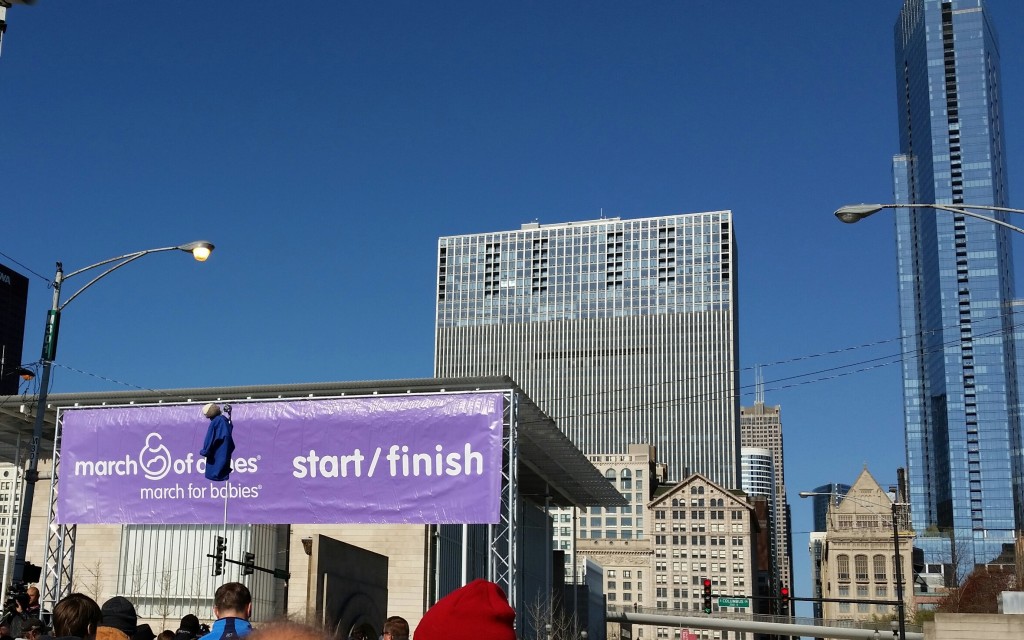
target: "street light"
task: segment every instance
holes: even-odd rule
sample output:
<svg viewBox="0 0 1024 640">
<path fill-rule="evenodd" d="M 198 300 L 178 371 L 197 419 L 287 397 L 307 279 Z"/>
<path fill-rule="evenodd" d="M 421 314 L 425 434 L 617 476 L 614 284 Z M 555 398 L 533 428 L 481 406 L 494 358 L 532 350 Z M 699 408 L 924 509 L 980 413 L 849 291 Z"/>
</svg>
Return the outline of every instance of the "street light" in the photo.
<svg viewBox="0 0 1024 640">
<path fill-rule="evenodd" d="M 894 568 L 897 603 L 898 628 L 896 622 L 893 622 L 893 635 L 896 640 L 906 640 L 905 619 L 905 608 L 903 588 L 903 579 L 902 558 L 899 538 L 898 517 L 898 506 L 905 503 L 899 503 L 894 500 L 891 506 L 894 550 Z M 802 498 L 821 496 L 833 496 L 835 493 L 815 492 L 805 492 L 797 494 Z M 850 499 L 854 504 L 860 504 L 864 506 L 880 506 L 872 503 L 862 502 L 847 494 L 842 500 Z"/>
<path fill-rule="evenodd" d="M 997 206 L 964 204 L 957 207 L 932 203 L 909 203 L 907 204 L 869 204 L 847 205 L 836 210 L 834 214 L 840 221 L 850 224 L 855 223 L 883 209 L 910 208 L 927 208 L 945 211 L 978 219 L 1005 227 L 1018 233 L 1024 234 L 1024 228 L 1019 227 L 990 216 L 970 211 L 968 209 L 978 209 L 987 211 L 1024 214 L 1024 210 Z"/>
<path fill-rule="evenodd" d="M 131 262 L 150 254 L 169 251 L 181 251 L 192 254 L 195 260 L 202 262 L 208 259 L 215 246 L 211 243 L 203 240 L 175 246 L 143 250 L 111 258 L 65 274 L 61 262 L 56 262 L 56 273 L 53 283 L 54 290 L 51 307 L 47 314 L 41 357 L 42 371 L 28 464 L 25 474 L 26 487 L 20 510 L 20 521 L 15 558 L 14 580 L 23 580 L 29 529 L 35 489 L 38 478 L 38 458 L 44 423 L 51 366 L 56 354 L 61 311 L 75 298 L 101 279 Z M 112 265 L 84 285 L 64 301 L 60 301 L 61 288 L 64 280 L 106 265 Z"/>
</svg>

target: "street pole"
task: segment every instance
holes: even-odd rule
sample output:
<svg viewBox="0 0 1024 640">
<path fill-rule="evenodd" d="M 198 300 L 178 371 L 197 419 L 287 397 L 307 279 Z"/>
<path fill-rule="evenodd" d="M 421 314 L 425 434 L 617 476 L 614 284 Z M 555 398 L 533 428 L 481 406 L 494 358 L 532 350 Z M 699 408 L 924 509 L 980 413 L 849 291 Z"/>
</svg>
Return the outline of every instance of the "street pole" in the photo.
<svg viewBox="0 0 1024 640">
<path fill-rule="evenodd" d="M 24 493 L 19 511 L 19 530 L 15 553 L 14 580 L 23 581 L 31 517 L 36 485 L 39 476 L 38 471 L 39 450 L 41 445 L 51 369 L 56 347 L 60 315 L 59 298 L 63 275 L 62 263 L 58 262 L 53 286 L 54 290 L 51 308 L 47 315 L 47 322 L 44 334 L 41 358 L 42 371 L 28 463 L 24 479 Z"/>
<path fill-rule="evenodd" d="M 39 478 L 38 464 L 45 419 L 51 370 L 57 347 L 61 311 L 79 295 L 94 284 L 116 270 L 144 256 L 154 253 L 170 251 L 181 251 L 192 254 L 197 261 L 204 262 L 215 247 L 209 241 L 196 241 L 182 245 L 143 250 L 111 258 L 74 271 L 65 275 L 60 261 L 56 263 L 52 302 L 47 318 L 43 339 L 41 358 L 42 371 L 33 428 L 33 434 L 25 477 L 25 489 L 19 512 L 19 532 L 15 554 L 14 580 L 23 580 L 33 503 L 36 485 Z M 114 263 L 92 279 L 61 303 L 60 298 L 62 284 L 67 278 Z"/>
<path fill-rule="evenodd" d="M 892 504 L 892 519 L 894 546 L 895 553 L 894 560 L 895 582 L 896 594 L 898 603 L 897 608 L 899 628 L 899 640 L 906 640 L 905 617 L 905 609 L 903 589 L 903 573 L 902 566 L 901 547 L 899 539 L 898 516 L 898 503 L 894 500 Z"/>
</svg>

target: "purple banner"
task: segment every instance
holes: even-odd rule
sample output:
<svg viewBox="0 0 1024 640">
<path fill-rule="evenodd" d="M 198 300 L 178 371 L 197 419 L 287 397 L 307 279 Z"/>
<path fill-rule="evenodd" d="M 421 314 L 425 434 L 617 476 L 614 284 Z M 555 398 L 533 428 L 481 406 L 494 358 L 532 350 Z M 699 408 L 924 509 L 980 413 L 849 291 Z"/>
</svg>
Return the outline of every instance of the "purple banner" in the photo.
<svg viewBox="0 0 1024 640">
<path fill-rule="evenodd" d="M 201 412 L 202 404 L 78 408 L 64 409 L 57 516 L 60 524 L 145 524 L 222 523 L 235 524 L 395 523 L 470 524 L 499 523 L 502 468 L 503 395 L 499 393 L 469 393 L 465 394 L 383 396 L 232 403 L 234 452 L 228 481 L 210 481 L 203 476 L 207 460 L 200 454 L 210 422 Z"/>
</svg>

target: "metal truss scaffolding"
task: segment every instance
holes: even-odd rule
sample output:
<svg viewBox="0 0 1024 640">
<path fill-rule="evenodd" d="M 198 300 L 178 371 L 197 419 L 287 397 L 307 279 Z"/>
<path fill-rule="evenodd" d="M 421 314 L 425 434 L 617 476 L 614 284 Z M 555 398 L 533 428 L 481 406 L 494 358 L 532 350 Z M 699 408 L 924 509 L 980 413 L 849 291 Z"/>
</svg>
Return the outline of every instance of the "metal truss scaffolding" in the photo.
<svg viewBox="0 0 1024 640">
<path fill-rule="evenodd" d="M 518 531 L 519 488 L 518 483 L 518 393 L 507 390 L 504 394 L 503 439 L 502 500 L 499 525 L 488 526 L 489 557 L 488 568 L 488 579 L 502 586 L 506 593 L 511 606 L 516 610 L 518 586 L 518 551 L 517 547 Z"/>
<path fill-rule="evenodd" d="M 55 604 L 61 599 L 71 593 L 76 532 L 76 525 L 60 525 L 55 522 L 59 474 L 61 457 L 61 439 L 63 420 L 63 412 L 58 410 L 55 428 L 53 458 L 50 487 L 50 497 L 48 511 L 46 545 L 44 553 L 43 572 L 41 580 L 42 587 L 40 597 L 42 610 L 52 612 Z M 31 514 L 23 514 L 23 517 L 31 517 Z"/>
</svg>

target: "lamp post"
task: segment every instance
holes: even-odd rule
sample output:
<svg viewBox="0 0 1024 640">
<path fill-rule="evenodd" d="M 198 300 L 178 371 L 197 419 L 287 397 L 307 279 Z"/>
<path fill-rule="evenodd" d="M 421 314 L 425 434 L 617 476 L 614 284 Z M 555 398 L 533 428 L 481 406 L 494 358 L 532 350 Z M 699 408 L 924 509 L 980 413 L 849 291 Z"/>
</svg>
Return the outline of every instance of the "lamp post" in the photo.
<svg viewBox="0 0 1024 640">
<path fill-rule="evenodd" d="M 905 204 L 869 204 L 847 205 L 839 208 L 834 214 L 841 222 L 853 224 L 883 209 L 912 208 L 926 208 L 948 212 L 978 219 L 1007 228 L 1018 233 L 1024 234 L 1024 228 L 1013 225 L 991 216 L 968 210 L 973 209 L 996 212 L 1024 214 L 1024 210 L 997 206 L 964 204 L 956 207 L 942 204 L 928 203 L 909 203 Z"/>
<path fill-rule="evenodd" d="M 903 567 L 899 536 L 898 513 L 898 507 L 903 504 L 893 500 L 891 507 L 894 553 L 894 573 L 897 604 L 897 611 L 898 621 L 893 622 L 894 628 L 893 633 L 895 640 L 906 640 L 905 619 L 905 605 L 903 587 Z M 833 496 L 835 493 L 815 492 L 800 492 L 798 497 L 805 498 L 819 496 Z M 872 503 L 861 502 L 848 494 L 842 498 L 863 506 L 880 506 Z M 897 629 L 900 634 L 897 636 Z M 898 623 L 898 628 L 894 625 Z"/>
<path fill-rule="evenodd" d="M 196 241 L 176 246 L 143 250 L 111 258 L 65 274 L 61 263 L 57 261 L 53 289 L 52 305 L 48 312 L 43 341 L 41 359 L 42 368 L 33 433 L 25 476 L 25 491 L 20 508 L 20 522 L 15 557 L 14 580 L 23 580 L 30 522 L 36 484 L 38 480 L 38 468 L 39 450 L 43 432 L 50 374 L 53 360 L 55 359 L 61 312 L 73 300 L 91 286 L 109 274 L 138 259 L 150 254 L 169 251 L 180 251 L 191 253 L 196 260 L 202 262 L 208 258 L 215 246 L 207 241 Z M 64 281 L 78 275 L 106 265 L 112 265 L 93 278 L 64 301 L 60 301 L 61 288 Z"/>
</svg>

